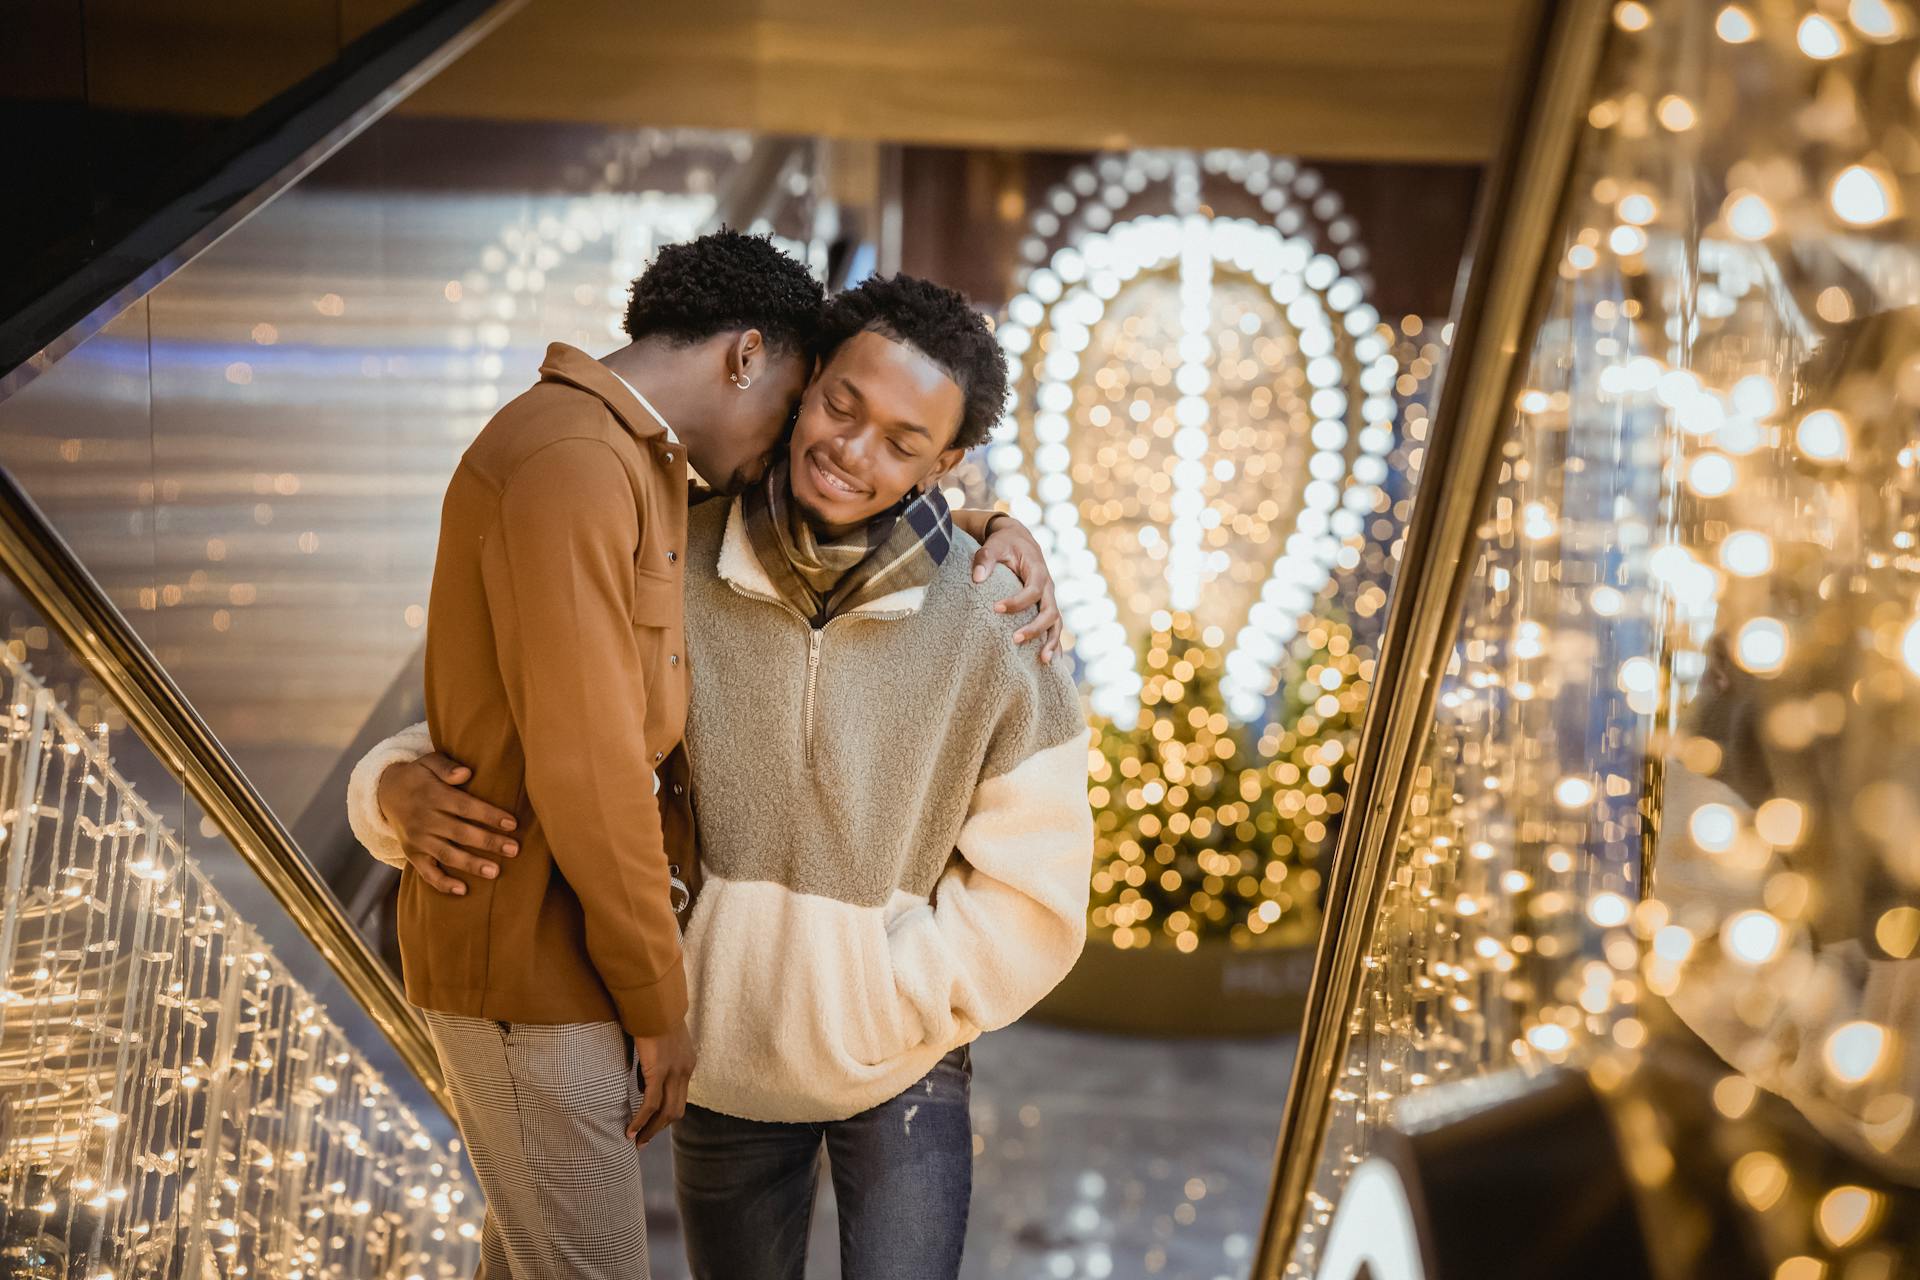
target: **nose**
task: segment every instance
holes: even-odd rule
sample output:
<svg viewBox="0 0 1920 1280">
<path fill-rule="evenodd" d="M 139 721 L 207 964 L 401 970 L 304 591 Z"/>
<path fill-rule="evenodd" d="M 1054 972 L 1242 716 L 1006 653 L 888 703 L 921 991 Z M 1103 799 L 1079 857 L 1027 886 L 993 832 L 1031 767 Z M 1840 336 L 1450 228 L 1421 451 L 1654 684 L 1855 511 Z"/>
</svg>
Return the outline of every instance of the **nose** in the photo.
<svg viewBox="0 0 1920 1280">
<path fill-rule="evenodd" d="M 830 455 L 835 463 L 857 474 L 866 462 L 870 451 L 872 431 L 857 430 L 836 436 L 830 441 Z"/>
</svg>

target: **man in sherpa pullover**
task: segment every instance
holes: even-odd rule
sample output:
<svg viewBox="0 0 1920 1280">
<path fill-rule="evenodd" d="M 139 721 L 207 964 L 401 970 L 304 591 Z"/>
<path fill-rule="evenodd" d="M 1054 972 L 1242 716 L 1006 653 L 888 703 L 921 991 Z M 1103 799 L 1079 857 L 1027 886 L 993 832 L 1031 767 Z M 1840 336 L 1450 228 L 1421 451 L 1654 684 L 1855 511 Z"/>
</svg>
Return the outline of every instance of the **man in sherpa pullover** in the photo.
<svg viewBox="0 0 1920 1280">
<path fill-rule="evenodd" d="M 738 499 L 705 503 L 689 517 L 686 593 L 688 656 L 696 677 L 686 733 L 705 880 L 684 940 L 699 1053 L 686 1116 L 673 1130 L 677 1187 L 692 1270 L 705 1280 L 801 1277 L 822 1142 L 834 1173 L 846 1280 L 957 1276 L 972 1176 L 968 1043 L 1022 1014 L 1066 974 L 1082 948 L 1093 834 L 1086 794 L 1088 732 L 1072 680 L 1012 640 L 1020 618 L 993 610 L 1017 585 L 999 572 L 980 590 L 969 582 L 970 539 L 955 530 L 936 483 L 997 420 L 1005 393 L 1005 368 L 985 323 L 958 294 L 920 280 L 876 279 L 828 303 L 826 359 L 805 392 L 786 459 Z M 373 849 L 396 849 L 422 810 L 382 811 L 365 768 L 350 799 L 356 829 Z M 416 729 L 376 748 L 374 755 L 407 760 L 432 748 Z"/>
</svg>

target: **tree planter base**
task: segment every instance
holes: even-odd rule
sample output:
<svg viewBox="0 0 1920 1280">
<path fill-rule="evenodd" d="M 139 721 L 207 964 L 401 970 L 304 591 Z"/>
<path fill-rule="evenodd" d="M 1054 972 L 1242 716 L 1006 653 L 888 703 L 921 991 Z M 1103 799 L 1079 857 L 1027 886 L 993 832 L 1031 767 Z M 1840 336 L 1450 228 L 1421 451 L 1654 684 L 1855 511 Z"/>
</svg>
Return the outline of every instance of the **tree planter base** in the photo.
<svg viewBox="0 0 1920 1280">
<path fill-rule="evenodd" d="M 1075 969 L 1029 1016 L 1051 1024 L 1116 1033 L 1169 1038 L 1267 1036 L 1298 1033 L 1316 955 L 1313 943 L 1243 950 L 1224 945 L 1203 945 L 1189 954 L 1162 947 L 1121 950 L 1100 937 L 1090 938 Z"/>
</svg>

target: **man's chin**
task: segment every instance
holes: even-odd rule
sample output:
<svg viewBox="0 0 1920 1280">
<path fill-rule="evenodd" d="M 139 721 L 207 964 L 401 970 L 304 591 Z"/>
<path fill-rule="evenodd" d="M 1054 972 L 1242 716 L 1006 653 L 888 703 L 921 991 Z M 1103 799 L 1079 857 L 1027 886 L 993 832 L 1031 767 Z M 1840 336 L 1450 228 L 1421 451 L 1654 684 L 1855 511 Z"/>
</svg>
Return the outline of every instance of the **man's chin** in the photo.
<svg viewBox="0 0 1920 1280">
<path fill-rule="evenodd" d="M 843 509 L 828 510 L 826 505 L 801 491 L 800 487 L 792 484 L 790 479 L 789 491 L 793 501 L 807 521 L 818 530 L 847 530 L 864 524 L 873 518 L 876 513 L 849 512 Z"/>
</svg>

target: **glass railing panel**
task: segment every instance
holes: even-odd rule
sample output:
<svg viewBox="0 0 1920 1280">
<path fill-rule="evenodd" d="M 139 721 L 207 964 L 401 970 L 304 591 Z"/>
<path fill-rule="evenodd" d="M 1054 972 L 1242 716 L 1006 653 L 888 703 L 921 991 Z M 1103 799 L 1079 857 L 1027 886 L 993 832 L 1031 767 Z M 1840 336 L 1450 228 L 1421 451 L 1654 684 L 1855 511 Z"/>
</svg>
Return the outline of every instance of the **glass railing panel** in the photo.
<svg viewBox="0 0 1920 1280">
<path fill-rule="evenodd" d="M 469 1275 L 477 1258 L 480 1200 L 446 1120 L 317 957 L 269 940 L 261 926 L 298 937 L 270 901 L 242 911 L 208 873 L 203 823 L 182 834 L 183 790 L 97 698 L 64 696 L 29 668 L 22 638 L 0 650 L 0 790 L 5 891 L 0 906 L 0 1257 L 9 1276 L 336 1275 L 395 1277 Z M 82 701 L 101 719 L 82 723 L 71 710 Z M 42 654 L 44 668 L 63 665 L 56 646 Z"/>
<path fill-rule="evenodd" d="M 1896 1275 L 1920 1263 L 1910 1223 L 1920 1172 L 1920 879 L 1912 853 L 1913 814 L 1920 813 L 1920 650 L 1915 357 L 1920 351 L 1920 236 L 1913 227 L 1908 80 L 1917 53 L 1909 20 L 1877 5 L 1835 10 L 1618 4 L 1529 355 L 1500 435 L 1494 492 L 1461 556 L 1466 578 L 1454 645 L 1394 845 L 1312 1195 L 1285 1274 L 1313 1275 L 1350 1175 L 1437 1085 L 1568 1066 L 1586 1074 L 1609 1104 L 1659 1275 L 1707 1274 L 1732 1239 L 1762 1275 Z"/>
</svg>

